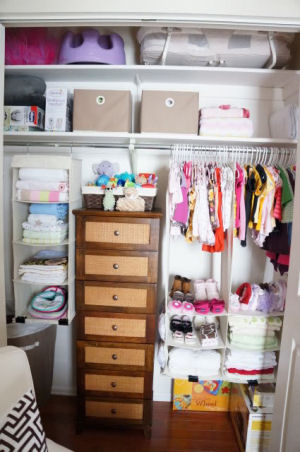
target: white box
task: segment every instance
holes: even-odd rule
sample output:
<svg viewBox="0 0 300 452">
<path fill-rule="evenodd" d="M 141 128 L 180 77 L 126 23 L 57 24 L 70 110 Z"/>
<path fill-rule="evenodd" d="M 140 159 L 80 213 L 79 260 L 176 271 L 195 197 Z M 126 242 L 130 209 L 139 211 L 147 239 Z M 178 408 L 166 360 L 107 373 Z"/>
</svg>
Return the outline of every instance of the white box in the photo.
<svg viewBox="0 0 300 452">
<path fill-rule="evenodd" d="M 255 411 L 251 409 L 249 400 L 245 390 L 244 385 L 234 384 L 232 386 L 230 401 L 230 415 L 241 452 L 268 452 L 271 438 L 272 418 L 273 416 L 272 409 L 267 410 L 266 408 L 262 410 L 258 408 Z"/>
<path fill-rule="evenodd" d="M 50 131 L 71 131 L 71 118 L 72 104 L 71 97 L 69 93 L 67 88 L 58 87 L 47 87 L 46 92 L 46 105 L 45 126 L 45 130 Z"/>
</svg>

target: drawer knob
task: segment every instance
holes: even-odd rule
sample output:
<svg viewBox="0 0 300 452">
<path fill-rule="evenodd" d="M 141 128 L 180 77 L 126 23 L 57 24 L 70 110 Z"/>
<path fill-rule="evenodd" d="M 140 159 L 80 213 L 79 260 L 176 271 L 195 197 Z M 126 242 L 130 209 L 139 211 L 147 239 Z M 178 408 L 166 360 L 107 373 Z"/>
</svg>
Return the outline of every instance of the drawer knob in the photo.
<svg viewBox="0 0 300 452">
<path fill-rule="evenodd" d="M 112 354 L 112 358 L 113 360 L 117 360 L 117 354 Z"/>
<path fill-rule="evenodd" d="M 117 412 L 118 411 L 114 408 L 112 408 L 111 411 L 112 414 L 116 414 Z"/>
<path fill-rule="evenodd" d="M 113 300 L 116 301 L 118 300 L 118 296 L 117 295 L 113 295 Z"/>
<path fill-rule="evenodd" d="M 114 265 L 113 263 L 113 268 L 117 270 L 119 267 L 119 266 L 116 262 Z"/>
<path fill-rule="evenodd" d="M 111 382 L 111 386 L 114 388 L 116 388 L 117 384 L 116 382 Z"/>
<path fill-rule="evenodd" d="M 117 230 L 115 230 L 114 233 L 115 236 L 119 236 L 120 234 L 121 233 Z"/>
<path fill-rule="evenodd" d="M 117 331 L 118 327 L 117 325 L 113 325 L 112 328 L 114 331 Z"/>
</svg>

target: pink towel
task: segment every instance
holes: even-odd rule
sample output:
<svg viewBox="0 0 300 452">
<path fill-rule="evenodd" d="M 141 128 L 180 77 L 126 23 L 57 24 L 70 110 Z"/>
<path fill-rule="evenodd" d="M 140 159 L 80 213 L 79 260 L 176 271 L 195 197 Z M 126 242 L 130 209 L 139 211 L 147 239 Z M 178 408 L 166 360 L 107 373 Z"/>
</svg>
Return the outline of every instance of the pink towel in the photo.
<svg viewBox="0 0 300 452">
<path fill-rule="evenodd" d="M 250 117 L 250 113 L 248 109 L 244 108 L 231 107 L 230 105 L 221 105 L 217 107 L 205 107 L 201 109 L 201 119 L 204 118 L 248 118 Z"/>
<path fill-rule="evenodd" d="M 43 202 L 67 202 L 69 198 L 67 192 L 55 191 L 30 190 L 17 190 L 16 193 L 16 199 L 19 201 Z"/>
<path fill-rule="evenodd" d="M 204 118 L 200 120 L 200 127 L 199 134 L 202 136 L 208 136 L 231 137 L 252 137 L 253 133 L 253 127 L 252 120 L 247 118 Z"/>
</svg>

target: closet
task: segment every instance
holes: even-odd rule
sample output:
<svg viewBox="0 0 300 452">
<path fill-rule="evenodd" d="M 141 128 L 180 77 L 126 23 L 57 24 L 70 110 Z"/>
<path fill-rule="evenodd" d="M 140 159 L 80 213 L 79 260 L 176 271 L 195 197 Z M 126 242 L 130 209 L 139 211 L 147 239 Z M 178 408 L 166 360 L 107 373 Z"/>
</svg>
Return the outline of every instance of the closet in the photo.
<svg viewBox="0 0 300 452">
<path fill-rule="evenodd" d="M 237 146 L 240 150 L 248 149 L 249 156 L 257 152 L 257 147 L 270 147 L 297 150 L 297 141 L 270 138 L 268 123 L 270 113 L 289 103 L 298 103 L 300 75 L 297 69 L 299 35 L 297 37 L 290 70 L 210 67 L 162 66 L 139 65 L 138 50 L 135 36 L 139 26 L 153 25 L 158 19 L 160 26 L 187 25 L 222 28 L 283 30 L 300 33 L 300 20 L 297 5 L 272 5 L 273 18 L 265 19 L 270 16 L 265 4 L 261 6 L 261 16 L 255 20 L 260 4 L 234 7 L 228 14 L 221 5 L 215 12 L 209 4 L 200 11 L 199 5 L 183 12 L 176 3 L 172 12 L 162 5 L 157 7 L 157 13 L 129 6 L 126 14 L 118 4 L 114 14 L 105 9 L 91 14 L 85 13 L 76 5 L 61 7 L 57 2 L 38 14 L 32 1 L 23 12 L 15 2 L 4 2 L 0 9 L 1 35 L 1 55 L 4 50 L 4 27 L 41 26 L 52 26 L 60 35 L 66 28 L 92 26 L 101 30 L 114 31 L 121 34 L 125 41 L 127 64 L 119 67 L 90 65 L 63 66 L 19 66 L 1 67 L 0 78 L 2 87 L 4 74 L 27 74 L 39 76 L 51 87 L 59 84 L 72 90 L 76 88 L 127 89 L 132 93 L 133 118 L 131 133 L 66 132 L 62 133 L 34 132 L 8 132 L 4 134 L 4 192 L 3 203 L 5 212 L 11 212 L 11 159 L 15 154 L 46 155 L 64 155 L 82 160 L 82 186 L 89 181 L 91 164 L 102 160 L 109 152 L 111 161 L 119 160 L 128 169 L 156 171 L 159 176 L 159 190 L 157 206 L 164 208 L 171 146 L 178 145 L 225 147 L 216 151 L 225 161 L 228 157 L 227 146 Z M 140 134 L 139 121 L 141 91 L 147 89 L 199 92 L 199 107 L 223 104 L 239 105 L 250 109 L 254 125 L 254 137 L 249 139 L 231 138 L 232 139 L 170 134 Z M 299 292 L 299 271 L 300 265 L 297 238 L 294 233 L 292 240 L 292 247 L 285 321 L 287 326 L 283 331 L 281 343 L 281 359 L 277 380 L 277 407 L 273 431 L 274 451 L 279 450 L 280 438 L 291 433 L 295 426 L 291 421 L 296 408 L 292 395 L 299 386 L 299 348 L 300 342 L 296 328 Z M 193 267 L 187 276 L 194 278 L 220 276 L 220 256 L 200 255 L 196 245 L 188 248 L 184 241 L 178 241 L 173 251 L 169 247 L 165 229 L 162 235 L 158 303 L 163 301 L 166 285 L 176 273 L 186 274 L 188 261 Z M 264 263 L 256 249 L 240 250 L 234 239 L 221 258 L 232 262 L 232 275 L 226 276 L 227 286 L 221 288 L 228 294 L 231 281 L 235 288 L 245 279 L 261 283 Z M 13 306 L 14 300 L 12 285 L 11 215 L 2 214 L 5 240 L 1 244 L 5 258 L 5 288 L 8 307 Z M 154 399 L 166 400 L 170 395 L 170 380 L 160 374 L 156 363 L 154 375 Z M 58 343 L 64 343 L 67 348 L 66 352 L 71 356 L 74 343 L 71 333 L 71 327 L 60 326 Z M 70 376 L 69 392 L 72 392 L 72 359 L 57 369 L 57 379 L 64 374 Z M 299 230 L 299 181 L 297 178 L 295 192 L 294 230 Z M 253 258 L 255 263 L 250 266 L 246 264 Z M 0 89 L 0 101 L 4 94 Z M 285 13 L 289 9 L 289 18 Z"/>
</svg>

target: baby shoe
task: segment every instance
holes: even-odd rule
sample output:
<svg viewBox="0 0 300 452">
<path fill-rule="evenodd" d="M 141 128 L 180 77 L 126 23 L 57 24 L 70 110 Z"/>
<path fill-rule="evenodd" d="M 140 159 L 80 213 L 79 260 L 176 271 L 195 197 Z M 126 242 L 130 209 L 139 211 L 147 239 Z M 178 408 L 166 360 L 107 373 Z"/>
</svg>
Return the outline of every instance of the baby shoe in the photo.
<svg viewBox="0 0 300 452">
<path fill-rule="evenodd" d="M 229 308 L 231 312 L 238 312 L 240 310 L 240 306 L 239 297 L 237 294 L 231 294 L 229 300 Z"/>
<path fill-rule="evenodd" d="M 236 291 L 236 294 L 239 296 L 239 300 L 241 309 L 246 310 L 248 310 L 248 304 L 252 294 L 252 289 L 250 284 L 246 282 L 246 283 L 241 284 Z"/>
<path fill-rule="evenodd" d="M 172 295 L 173 300 L 183 301 L 184 299 L 184 295 L 182 291 L 176 290 L 178 291 L 173 292 L 173 297 Z"/>
<path fill-rule="evenodd" d="M 193 297 L 192 293 L 188 292 L 184 294 L 184 300 L 191 303 L 194 301 L 194 295 Z"/>
<path fill-rule="evenodd" d="M 188 345 L 195 345 L 197 341 L 197 337 L 196 336 L 193 332 L 190 332 L 185 335 L 185 343 Z"/>
<path fill-rule="evenodd" d="M 168 302 L 168 310 L 170 313 L 174 313 L 174 314 L 183 312 L 182 311 L 182 307 L 183 307 L 181 302 L 177 300 L 173 300 Z"/>
<path fill-rule="evenodd" d="M 192 322 L 188 316 L 187 315 L 183 315 L 181 319 L 182 325 L 182 331 L 184 334 L 191 333 L 193 332 L 192 323 Z"/>
<path fill-rule="evenodd" d="M 173 282 L 172 288 L 170 294 L 172 298 L 175 291 L 182 291 L 182 279 L 180 275 L 175 275 Z"/>
<path fill-rule="evenodd" d="M 177 315 L 176 315 L 172 317 L 170 321 L 170 329 L 172 332 L 181 331 L 182 331 L 183 327 L 182 326 L 182 322 L 181 318 Z"/>
<path fill-rule="evenodd" d="M 185 301 L 184 303 L 183 301 L 182 308 L 182 312 L 183 314 L 192 315 L 195 313 L 195 309 L 193 304 Z"/>
<path fill-rule="evenodd" d="M 210 300 L 215 299 L 219 299 L 220 297 L 219 292 L 217 286 L 217 282 L 213 279 L 207 279 L 205 282 L 205 286 L 207 295 L 207 299 Z"/>
<path fill-rule="evenodd" d="M 191 280 L 187 278 L 182 278 L 182 290 L 184 294 L 189 293 L 191 289 Z"/>
<path fill-rule="evenodd" d="M 194 281 L 194 286 L 195 298 L 198 300 L 206 300 L 207 298 L 207 294 L 206 292 L 205 281 L 200 279 Z"/>
<path fill-rule="evenodd" d="M 184 334 L 180 331 L 175 331 L 175 333 L 174 331 L 172 335 L 174 342 L 175 342 L 179 344 L 183 344 L 184 342 Z"/>
<path fill-rule="evenodd" d="M 202 300 L 198 300 L 194 302 L 194 305 L 196 313 L 204 315 L 208 313 L 210 310 L 210 304 L 208 301 Z"/>
<path fill-rule="evenodd" d="M 215 314 L 219 314 L 223 312 L 225 307 L 225 303 L 224 300 L 212 299 L 214 300 L 211 300 L 210 310 Z"/>
</svg>

